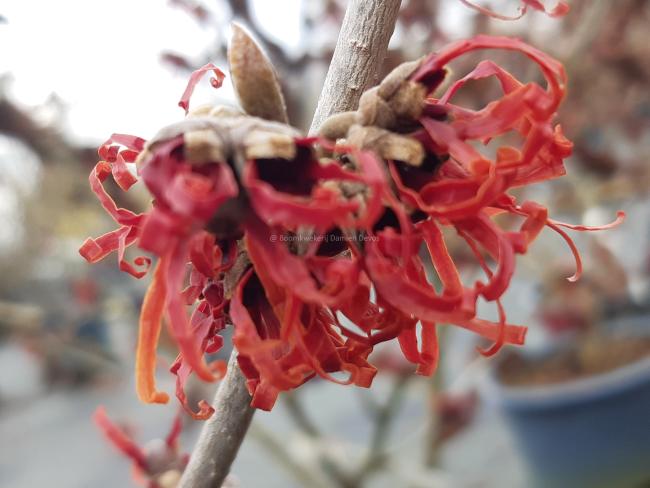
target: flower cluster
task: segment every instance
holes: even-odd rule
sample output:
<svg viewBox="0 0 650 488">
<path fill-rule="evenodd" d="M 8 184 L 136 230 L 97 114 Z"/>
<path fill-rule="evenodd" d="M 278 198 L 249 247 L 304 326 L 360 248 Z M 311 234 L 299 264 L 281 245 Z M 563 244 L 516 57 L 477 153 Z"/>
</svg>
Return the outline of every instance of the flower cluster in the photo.
<svg viewBox="0 0 650 488">
<path fill-rule="evenodd" d="M 137 483 L 148 488 L 171 488 L 176 486 L 181 475 L 189 460 L 189 455 L 179 451 L 179 439 L 182 429 L 182 419 L 180 414 L 175 417 L 170 430 L 165 439 L 154 439 L 142 447 L 137 444 L 128 432 L 111 421 L 108 417 L 103 407 L 99 407 L 93 416 L 95 422 L 103 434 L 113 446 L 132 462 L 133 477 Z"/>
<path fill-rule="evenodd" d="M 595 230 L 549 220 L 545 207 L 533 202 L 518 203 L 508 190 L 562 175 L 572 145 L 553 121 L 565 91 L 565 73 L 559 62 L 518 40 L 481 36 L 451 45 L 421 60 L 399 67 L 378 86 L 363 95 L 358 111 L 337 116 L 325 123 L 318 137 L 304 137 L 290 127 L 225 109 L 199 110 L 146 142 L 136 137 L 114 135 L 99 149 L 101 160 L 90 175 L 91 186 L 120 228 L 99 238 L 87 240 L 79 252 L 93 263 L 116 249 L 120 268 L 140 278 L 151 263 L 145 256 L 128 263 L 124 249 L 133 244 L 157 257 L 153 278 L 142 307 L 137 355 L 137 390 L 142 401 L 164 403 L 169 396 L 155 388 L 156 347 L 164 314 L 180 352 L 170 371 L 177 375 L 177 396 L 194 418 L 208 418 L 213 409 L 203 401 L 196 412 L 187 402 L 183 386 L 191 373 L 208 382 L 224 376 L 225 362 L 205 359 L 223 346 L 221 331 L 232 323 L 239 365 L 247 380 L 254 407 L 270 410 L 280 392 L 295 388 L 316 376 L 338 383 L 369 387 L 377 370 L 367 360 L 376 344 L 396 338 L 407 360 L 416 365 L 418 374 L 432 375 L 438 359 L 437 325 L 450 323 L 470 330 L 494 343 L 480 353 L 493 355 L 505 344 L 523 344 L 527 328 L 508 323 L 501 302 L 515 269 L 515 254 L 523 254 L 545 226 L 559 233 L 574 251 L 580 275 L 580 258 L 565 229 Z M 545 88 L 534 82 L 523 83 L 494 63 L 484 60 L 439 97 L 431 98 L 447 76 L 446 66 L 455 59 L 480 48 L 518 51 L 537 64 L 547 83 Z M 110 174 L 125 191 L 136 181 L 126 166 L 132 162 L 153 199 L 152 207 L 142 215 L 117 207 L 101 184 Z M 464 284 L 446 245 L 444 229 L 455 231 L 470 247 L 487 278 L 470 286 Z M 495 76 L 504 94 L 478 111 L 454 104 L 455 94 L 467 81 Z M 511 132 L 521 141 L 519 146 L 500 145 L 492 158 L 476 148 Z M 195 73 L 180 105 L 187 110 L 192 89 L 201 74 L 214 71 L 213 86 L 219 86 L 224 75 L 210 64 Z M 478 298 L 495 303 L 500 319 L 494 322 L 476 316 Z M 519 229 L 503 229 L 494 217 L 507 213 L 522 219 Z"/>
<path fill-rule="evenodd" d="M 459 0 L 465 5 L 481 13 L 490 17 L 502 20 L 516 20 L 524 16 L 530 8 L 537 11 L 543 12 L 552 17 L 560 17 L 566 15 L 569 10 L 569 6 L 567 2 L 563 1 L 558 1 L 555 6 L 551 9 L 546 8 L 544 4 L 539 0 L 521 0 L 518 14 L 511 16 L 497 13 L 485 7 L 478 5 L 472 1 L 468 0 Z"/>
</svg>

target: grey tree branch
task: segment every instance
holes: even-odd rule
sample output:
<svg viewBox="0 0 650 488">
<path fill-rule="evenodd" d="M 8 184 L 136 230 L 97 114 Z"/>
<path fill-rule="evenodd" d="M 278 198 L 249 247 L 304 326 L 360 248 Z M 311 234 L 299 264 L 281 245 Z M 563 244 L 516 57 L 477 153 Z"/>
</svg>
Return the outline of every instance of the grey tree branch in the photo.
<svg viewBox="0 0 650 488">
<path fill-rule="evenodd" d="M 394 29 L 400 6 L 401 0 L 349 0 L 349 2 L 336 46 L 309 133 L 314 134 L 326 118 L 333 114 L 356 109 L 361 95 L 366 89 L 376 82 L 387 52 L 388 43 Z"/>
<path fill-rule="evenodd" d="M 251 398 L 246 387 L 246 381 L 237 363 L 237 353 L 234 349 L 229 361 L 227 374 L 220 384 L 215 396 L 213 405 L 216 411 L 205 423 L 188 465 L 179 484 L 179 488 L 220 488 L 228 473 L 250 424 L 254 411 L 249 405 Z"/>
<path fill-rule="evenodd" d="M 356 109 L 362 91 L 375 81 L 385 57 L 389 40 L 394 29 L 401 0 L 350 0 L 345 15 L 335 51 L 312 124 L 312 133 L 324 119 L 336 112 Z M 237 364 L 236 357 L 237 353 L 233 350 L 228 367 L 228 372 L 217 390 L 213 403 L 216 412 L 205 424 L 178 488 L 220 488 L 229 471 L 248 428 L 254 411 L 249 405 L 250 399 L 245 380 Z"/>
</svg>

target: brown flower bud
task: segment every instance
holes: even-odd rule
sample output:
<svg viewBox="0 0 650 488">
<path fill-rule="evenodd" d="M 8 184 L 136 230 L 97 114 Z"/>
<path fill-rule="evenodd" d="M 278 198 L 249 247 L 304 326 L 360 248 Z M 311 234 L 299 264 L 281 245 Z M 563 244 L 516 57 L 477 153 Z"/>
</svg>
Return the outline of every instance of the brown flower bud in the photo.
<svg viewBox="0 0 650 488">
<path fill-rule="evenodd" d="M 359 114 L 359 124 L 366 126 L 373 126 L 385 128 L 391 128 L 395 125 L 396 119 L 392 108 L 386 100 L 379 96 L 379 87 L 375 87 L 365 92 L 364 92 L 360 99 L 358 112 Z"/>
<path fill-rule="evenodd" d="M 189 162 L 197 164 L 232 161 L 243 163 L 246 159 L 267 158 L 275 158 L 292 159 L 296 153 L 294 138 L 301 136 L 300 132 L 286 125 L 246 115 L 232 115 L 226 108 L 216 112 L 223 116 L 190 117 L 161 129 L 145 146 L 135 162 L 140 166 L 146 163 L 154 147 L 164 141 L 180 136 L 184 137 L 185 157 Z"/>
<path fill-rule="evenodd" d="M 247 32 L 239 24 L 233 24 L 233 33 L 228 54 L 232 82 L 242 107 L 247 114 L 272 121 L 288 123 L 288 117 L 285 102 L 277 76 L 268 58 Z"/>
<path fill-rule="evenodd" d="M 181 472 L 177 470 L 170 470 L 165 472 L 158 477 L 157 476 L 156 484 L 162 488 L 175 488 L 179 485 L 181 478 Z"/>
<path fill-rule="evenodd" d="M 427 92 L 427 88 L 423 85 L 419 83 L 407 80 L 403 82 L 388 103 L 396 119 L 398 124 L 403 121 L 407 125 L 415 121 L 421 116 Z"/>
<path fill-rule="evenodd" d="M 246 135 L 244 139 L 244 153 L 246 159 L 278 158 L 289 159 L 293 159 L 296 154 L 296 149 L 293 136 L 286 134 L 264 130 L 253 130 Z"/>
<path fill-rule="evenodd" d="M 346 136 L 350 127 L 357 122 L 357 112 L 343 112 L 341 113 L 335 114 L 326 119 L 320 127 L 318 132 L 320 136 L 330 140 L 337 140 Z"/>
<path fill-rule="evenodd" d="M 413 166 L 421 166 L 425 154 L 422 145 L 415 139 L 397 134 L 391 132 L 377 127 L 364 127 L 359 125 L 355 125 L 350 128 L 348 135 L 347 142 L 352 145 L 359 148 L 372 150 L 379 154 L 383 159 L 402 161 Z"/>
<path fill-rule="evenodd" d="M 223 141 L 215 131 L 207 129 L 184 133 L 184 150 L 186 159 L 195 164 L 201 164 L 218 161 L 222 162 L 226 160 L 223 150 Z"/>
<path fill-rule="evenodd" d="M 379 96 L 386 100 L 392 98 L 401 86 L 419 67 L 423 59 L 422 57 L 421 59 L 409 62 L 402 63 L 392 70 L 380 83 L 378 92 Z"/>
</svg>

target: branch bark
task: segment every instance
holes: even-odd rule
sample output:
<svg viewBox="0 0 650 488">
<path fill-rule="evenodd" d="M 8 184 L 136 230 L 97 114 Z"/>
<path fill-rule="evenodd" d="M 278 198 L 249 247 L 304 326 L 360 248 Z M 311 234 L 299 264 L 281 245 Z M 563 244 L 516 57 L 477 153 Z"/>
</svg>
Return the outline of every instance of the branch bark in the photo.
<svg viewBox="0 0 650 488">
<path fill-rule="evenodd" d="M 336 46 L 309 133 L 314 134 L 326 118 L 333 114 L 356 109 L 361 95 L 369 87 L 377 82 L 380 69 L 386 56 L 389 40 L 393 32 L 400 6 L 401 0 L 349 0 L 349 2 Z"/>
<path fill-rule="evenodd" d="M 220 488 L 228 473 L 250 424 L 254 411 L 249 405 L 251 398 L 246 387 L 246 381 L 237 363 L 237 352 L 233 349 L 228 366 L 228 371 L 217 390 L 213 405 L 216 411 L 205 423 L 188 465 L 179 484 L 179 488 Z"/>
<path fill-rule="evenodd" d="M 370 84 L 376 82 L 380 68 L 386 55 L 388 43 L 394 29 L 401 0 L 350 0 L 346 12 L 333 57 L 311 127 L 311 132 L 315 131 L 324 119 L 337 112 L 355 109 L 362 93 Z M 205 424 L 178 488 L 220 488 L 229 471 L 248 428 L 254 411 L 249 405 L 250 397 L 246 387 L 246 381 L 237 364 L 234 349 L 228 365 L 228 372 L 218 388 L 213 403 L 216 412 Z"/>
</svg>

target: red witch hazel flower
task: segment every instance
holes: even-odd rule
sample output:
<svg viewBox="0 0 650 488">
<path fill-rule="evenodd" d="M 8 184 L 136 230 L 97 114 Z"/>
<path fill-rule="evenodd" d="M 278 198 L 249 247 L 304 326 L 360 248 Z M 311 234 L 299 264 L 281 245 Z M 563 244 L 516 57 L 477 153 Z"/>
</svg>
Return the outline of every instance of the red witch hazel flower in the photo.
<svg viewBox="0 0 650 488">
<path fill-rule="evenodd" d="M 160 439 L 153 440 L 143 447 L 137 445 L 128 432 L 113 423 L 108 417 L 103 407 L 99 407 L 94 415 L 94 420 L 105 436 L 119 451 L 132 461 L 133 476 L 139 485 L 149 488 L 172 488 L 176 486 L 189 460 L 189 455 L 180 453 L 178 443 L 182 428 L 182 420 L 180 414 L 175 417 L 170 431 L 164 440 Z"/>
<path fill-rule="evenodd" d="M 540 0 L 521 0 L 520 3 L 519 14 L 512 16 L 510 16 L 497 13 L 485 7 L 478 5 L 472 1 L 468 0 L 459 0 L 465 5 L 487 16 L 502 20 L 516 20 L 524 16 L 527 12 L 529 8 L 543 12 L 552 17 L 560 17 L 566 15 L 569 11 L 569 6 L 567 2 L 562 1 L 558 1 L 552 9 L 548 9 Z"/>
<path fill-rule="evenodd" d="M 116 249 L 121 268 L 139 278 L 150 264 L 143 256 L 130 265 L 125 259 L 125 248 L 133 244 L 157 257 L 153 278 L 142 308 L 137 355 L 137 392 L 144 402 L 167 403 L 168 395 L 155 389 L 156 347 L 164 315 L 180 351 L 171 371 L 177 375 L 177 397 L 194 418 L 207 418 L 213 411 L 204 400 L 196 409 L 187 403 L 183 385 L 191 373 L 208 382 L 224 376 L 223 361 L 207 362 L 205 357 L 223 347 L 220 332 L 232 324 L 239 365 L 247 379 L 253 406 L 270 411 L 280 391 L 294 389 L 315 376 L 339 383 L 369 387 L 377 370 L 367 360 L 375 345 L 396 338 L 405 356 L 423 376 L 433 374 L 438 358 L 437 325 L 453 324 L 470 330 L 494 343 L 480 353 L 491 356 L 505 344 L 523 345 L 526 327 L 509 324 L 501 302 L 515 269 L 515 255 L 524 253 L 545 226 L 562 235 L 576 256 L 578 278 L 581 267 L 578 252 L 564 229 L 594 230 L 619 224 L 623 214 L 612 224 L 598 228 L 568 225 L 549 219 L 545 208 L 534 202 L 518 203 L 508 190 L 564 175 L 563 163 L 572 146 L 553 119 L 565 92 L 565 73 L 559 62 L 522 42 L 507 38 L 481 36 L 449 45 L 437 53 L 395 69 L 380 85 L 363 94 L 357 111 L 338 114 L 325 121 L 318 136 L 307 138 L 285 124 L 286 114 L 274 72 L 244 32 L 236 29 L 230 60 L 234 85 L 246 113 L 224 108 L 200 108 L 145 143 L 139 138 L 115 135 L 100 148 L 101 161 L 90 176 L 91 186 L 120 228 L 82 245 L 81 254 L 93 263 Z M 523 83 L 491 61 L 484 61 L 436 98 L 434 94 L 446 76 L 446 64 L 470 51 L 496 49 L 520 52 L 537 64 L 546 81 L 546 89 L 534 82 Z M 125 191 L 136 180 L 125 168 L 132 161 L 153 199 L 152 208 L 140 215 L 117 207 L 101 185 L 111 174 Z M 487 278 L 470 286 L 463 283 L 446 244 L 444 229 L 454 231 L 469 245 Z M 504 94 L 478 111 L 454 104 L 454 96 L 468 80 L 496 77 Z M 520 146 L 500 146 L 491 158 L 476 148 L 510 132 L 518 136 Z M 219 86 L 224 75 L 210 64 L 194 74 L 180 104 L 188 111 L 191 92 L 202 73 L 214 72 L 213 86 Z M 476 317 L 477 299 L 495 303 L 500 319 L 495 322 Z M 503 229 L 494 218 L 501 213 L 521 217 L 522 225 L 516 230 Z M 254 80 L 247 76 L 250 60 L 256 60 Z"/>
</svg>

